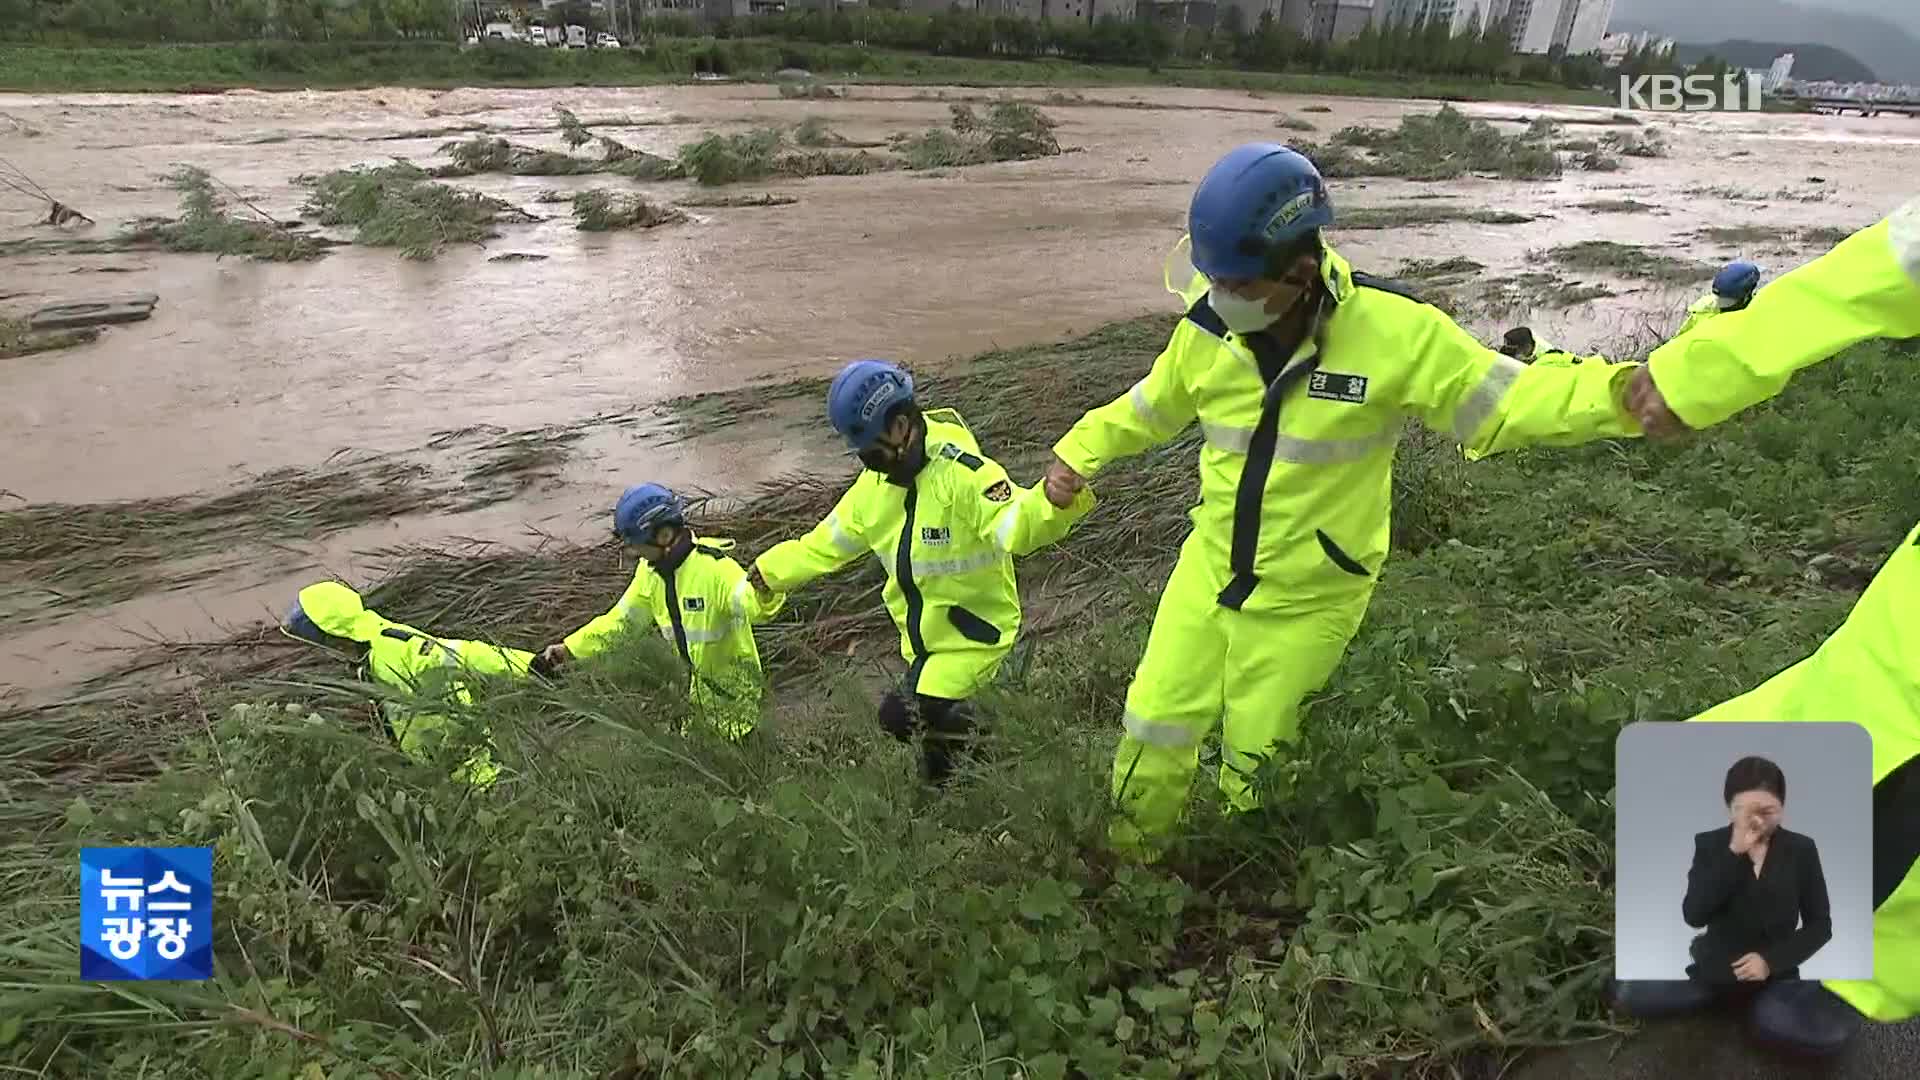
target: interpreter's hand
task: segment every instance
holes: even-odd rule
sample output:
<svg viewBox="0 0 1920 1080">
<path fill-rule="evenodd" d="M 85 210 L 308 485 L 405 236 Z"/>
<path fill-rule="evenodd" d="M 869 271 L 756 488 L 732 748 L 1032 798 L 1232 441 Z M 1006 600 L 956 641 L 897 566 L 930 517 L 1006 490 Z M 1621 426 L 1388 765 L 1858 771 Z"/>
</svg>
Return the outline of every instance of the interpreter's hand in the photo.
<svg viewBox="0 0 1920 1080">
<path fill-rule="evenodd" d="M 1732 966 L 1732 972 L 1739 981 L 1748 982 L 1762 982 L 1770 977 L 1770 969 L 1765 959 L 1758 954 L 1749 952 L 1736 960 Z"/>
<path fill-rule="evenodd" d="M 1763 848 L 1764 826 L 1759 817 L 1741 814 L 1736 816 L 1732 823 L 1732 831 L 1729 847 L 1731 852 L 1738 855 L 1748 855 L 1758 848 Z"/>
<path fill-rule="evenodd" d="M 1648 437 L 1661 440 L 1674 440 L 1691 430 L 1669 407 L 1666 400 L 1654 381 L 1648 365 L 1642 364 L 1633 371 L 1625 395 L 1625 403 Z"/>
<path fill-rule="evenodd" d="M 1075 497 L 1085 486 L 1085 479 L 1056 455 L 1048 467 L 1043 483 L 1045 496 L 1055 508 L 1066 509 L 1072 505 Z"/>
</svg>

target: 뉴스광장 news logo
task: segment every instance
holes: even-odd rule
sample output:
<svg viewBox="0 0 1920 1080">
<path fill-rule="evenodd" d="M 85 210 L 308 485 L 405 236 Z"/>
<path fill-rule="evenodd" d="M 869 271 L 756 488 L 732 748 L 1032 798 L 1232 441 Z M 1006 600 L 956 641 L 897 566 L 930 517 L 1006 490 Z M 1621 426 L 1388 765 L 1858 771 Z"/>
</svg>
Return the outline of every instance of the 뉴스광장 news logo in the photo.
<svg viewBox="0 0 1920 1080">
<path fill-rule="evenodd" d="M 206 980 L 212 976 L 212 849 L 208 847 L 115 847 L 81 849 L 81 978 L 87 980 Z"/>
</svg>

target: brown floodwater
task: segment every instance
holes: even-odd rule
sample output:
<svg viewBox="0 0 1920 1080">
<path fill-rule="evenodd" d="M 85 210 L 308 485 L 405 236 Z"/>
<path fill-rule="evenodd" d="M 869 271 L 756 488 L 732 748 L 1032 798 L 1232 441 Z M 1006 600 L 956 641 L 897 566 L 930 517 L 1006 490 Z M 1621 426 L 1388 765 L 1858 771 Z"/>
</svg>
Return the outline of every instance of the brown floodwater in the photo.
<svg viewBox="0 0 1920 1080">
<path fill-rule="evenodd" d="M 162 299 L 151 321 L 112 329 L 93 346 L 0 363 L 0 499 L 79 503 L 219 491 L 274 467 L 317 467 L 342 450 L 417 454 L 437 433 L 459 428 L 572 426 L 694 392 L 734 390 L 765 379 L 828 374 L 855 356 L 886 356 L 925 370 L 988 348 L 1056 339 L 1173 304 L 1160 285 L 1163 255 L 1179 236 L 1191 184 L 1218 153 L 1242 140 L 1285 138 L 1275 114 L 1304 115 L 1326 135 L 1349 123 L 1387 124 L 1433 103 L 1250 95 L 1226 90 L 1087 90 L 1085 104 L 1047 105 L 1071 154 L 928 174 L 898 173 L 736 185 L 722 192 L 792 194 L 793 206 L 699 209 L 689 224 L 631 233 L 584 234 L 538 193 L 607 184 L 608 178 L 480 177 L 462 181 L 550 219 L 415 263 L 390 250 L 346 247 L 313 264 L 265 264 L 200 255 L 134 254 L 0 257 L 0 311 L 102 293 L 153 292 Z M 946 123 L 948 90 L 860 87 L 844 100 L 785 100 L 763 85 L 624 89 L 311 92 L 201 95 L 0 95 L 0 156 L 97 222 L 93 235 L 177 206 L 159 175 L 177 163 L 198 165 L 276 217 L 300 216 L 299 175 L 402 156 L 422 163 L 478 125 L 529 145 L 562 150 L 551 111 L 561 105 L 628 145 L 666 155 L 703 133 L 820 116 L 840 135 L 865 140 Z M 1546 182 L 1349 180 L 1333 184 L 1341 208 L 1384 206 L 1424 194 L 1539 216 L 1526 226 L 1453 224 L 1343 233 L 1339 245 L 1360 267 L 1387 274 L 1407 260 L 1469 256 L 1494 276 L 1539 267 L 1542 248 L 1591 238 L 1654 246 L 1711 262 L 1747 253 L 1778 269 L 1813 255 L 1784 230 L 1865 225 L 1913 194 L 1920 124 L 1904 118 L 1690 114 L 1651 120 L 1670 139 L 1671 155 Z M 652 425 L 594 429 L 553 484 L 517 501 L 461 516 L 416 515 L 261 552 L 260 570 L 0 633 L 0 699 L 44 691 L 109 666 L 143 638 L 201 638 L 280 610 L 294 585 L 326 572 L 363 580 L 371 548 L 465 537 L 527 545 L 535 532 L 572 540 L 599 537 L 614 493 L 644 478 L 732 493 L 798 469 L 841 468 L 829 437 L 732 427 L 703 439 L 664 441 Z M 1616 296 L 1571 310 L 1515 313 L 1557 343 L 1598 348 L 1669 325 L 1698 285 L 1655 290 L 1624 282 Z M 0 240 L 50 236 L 32 203 L 0 190 Z M 1781 229 L 1782 241 L 1747 251 L 1692 235 L 1707 225 Z M 1608 110 L 1462 105 L 1487 118 L 1602 117 Z M 1580 202 L 1630 197 L 1660 208 L 1645 214 L 1591 213 Z M 635 185 L 670 199 L 692 184 Z M 1596 137 L 1611 128 L 1572 126 L 1565 137 Z M 509 252 L 545 256 L 538 261 L 489 261 Z M 1490 321 L 1471 328 L 1489 340 L 1504 328 Z"/>
</svg>

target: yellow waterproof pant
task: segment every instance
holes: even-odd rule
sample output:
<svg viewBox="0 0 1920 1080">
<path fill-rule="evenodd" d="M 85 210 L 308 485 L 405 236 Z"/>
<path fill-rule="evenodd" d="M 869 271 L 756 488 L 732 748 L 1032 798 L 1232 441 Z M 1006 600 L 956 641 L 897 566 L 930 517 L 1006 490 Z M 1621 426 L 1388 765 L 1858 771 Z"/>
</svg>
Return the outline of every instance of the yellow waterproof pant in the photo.
<svg viewBox="0 0 1920 1080">
<path fill-rule="evenodd" d="M 1225 567 L 1215 572 L 1190 544 L 1182 553 L 1163 592 L 1144 655 L 1130 684 L 1113 774 L 1113 796 L 1120 813 L 1111 827 L 1110 842 L 1118 852 L 1151 860 L 1182 817 L 1202 742 L 1218 723 L 1223 731 L 1219 786 L 1233 810 L 1253 809 L 1258 799 L 1249 781 L 1260 760 L 1297 737 L 1301 702 L 1328 681 L 1362 620 L 1368 597 L 1312 612 L 1277 614 L 1228 610 L 1215 601 L 1225 583 Z"/>
<path fill-rule="evenodd" d="M 1810 656 L 1755 689 L 1692 718 L 1698 721 L 1806 721 L 1859 722 L 1870 732 L 1873 742 L 1873 778 L 1877 785 L 1920 756 L 1920 527 L 1915 527 L 1883 566 L 1840 628 Z M 1920 1015 L 1920 863 L 1914 864 L 1874 913 L 1874 978 L 1869 981 L 1827 980 L 1825 985 L 1869 1018 L 1892 1023 Z M 1882 820 L 1877 813 L 1873 831 L 1904 830 L 1909 838 L 1920 824 L 1909 819 Z M 1894 834 L 1875 837 L 1876 847 Z"/>
<path fill-rule="evenodd" d="M 705 676 L 695 676 L 690 685 L 689 694 L 694 717 L 710 725 L 727 740 L 736 741 L 744 738 L 754 730 L 760 718 L 762 709 L 762 689 L 755 680 L 743 679 L 722 683 Z"/>
<path fill-rule="evenodd" d="M 392 702 L 383 705 L 382 710 L 403 753 L 417 762 L 428 763 L 447 734 L 449 719 L 445 715 Z M 490 786 L 498 777 L 500 770 L 486 745 L 475 749 L 452 774 L 455 780 L 481 787 Z"/>
</svg>

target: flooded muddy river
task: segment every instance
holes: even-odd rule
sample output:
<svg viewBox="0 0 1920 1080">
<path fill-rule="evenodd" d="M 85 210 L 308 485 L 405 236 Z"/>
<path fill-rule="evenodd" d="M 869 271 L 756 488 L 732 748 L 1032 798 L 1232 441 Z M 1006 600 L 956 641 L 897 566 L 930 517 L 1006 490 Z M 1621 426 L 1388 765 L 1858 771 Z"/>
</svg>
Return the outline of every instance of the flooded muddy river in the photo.
<svg viewBox="0 0 1920 1080">
<path fill-rule="evenodd" d="M 196 637 L 279 610 L 294 585 L 323 571 L 364 579 L 370 548 L 466 537 L 527 544 L 532 530 L 570 540 L 598 538 L 617 490 L 642 478 L 735 492 L 797 469 L 839 467 L 830 438 L 731 427 L 709 439 L 662 441 L 657 424 L 588 424 L 690 393 L 732 390 L 770 379 L 826 375 L 853 356 L 890 356 L 925 372 L 982 349 L 1056 339 L 1173 304 L 1160 285 L 1162 255 L 1179 236 L 1191 184 L 1218 153 L 1241 140 L 1285 138 L 1280 113 L 1311 119 L 1317 140 L 1350 123 L 1388 125 L 1433 103 L 1247 95 L 1239 91 L 1089 90 L 1078 103 L 1044 105 L 1069 153 L 1033 162 L 736 185 L 722 192 L 791 194 L 793 205 L 699 209 L 688 224 L 628 233 L 577 233 L 564 207 L 535 203 L 542 190 L 631 185 L 667 200 L 689 193 L 690 182 L 632 185 L 615 177 L 476 177 L 460 181 L 549 218 L 424 263 L 386 249 L 343 247 L 316 263 L 272 264 L 175 254 L 0 256 L 0 313 L 102 293 L 153 292 L 162 298 L 153 320 L 113 329 L 94 345 L 0 363 L 0 508 L 216 492 L 272 468 L 320 468 L 341 450 L 457 457 L 463 449 L 427 450 L 437 433 L 466 428 L 589 427 L 556 478 L 521 498 L 471 514 L 414 514 L 263 551 L 258 575 L 217 575 L 183 588 L 0 629 L 0 700 L 43 692 L 113 661 L 90 647 Z M 191 95 L 0 95 L 0 156 L 98 223 L 87 236 L 178 207 L 159 175 L 176 164 L 198 165 L 276 217 L 300 216 L 298 176 L 401 156 L 425 164 L 442 143 L 484 128 L 530 146 L 562 150 L 551 110 L 562 105 L 627 145 L 665 155 L 705 133 L 816 116 L 854 140 L 944 125 L 949 110 L 936 89 L 859 87 L 843 100 L 786 100 L 764 85 L 627 89 L 316 92 Z M 1470 257 L 1494 275 L 1537 269 L 1542 248 L 1595 238 L 1649 246 L 1710 262 L 1746 252 L 1779 269 L 1812 255 L 1788 230 L 1865 225 L 1912 193 L 1920 124 L 1905 118 L 1703 115 L 1653 119 L 1671 154 L 1545 182 L 1350 180 L 1333 183 L 1340 209 L 1408 205 L 1415 195 L 1537 216 L 1527 225 L 1448 224 L 1346 232 L 1335 238 L 1359 267 L 1389 274 L 1408 260 Z M 1615 281 L 1618 295 L 1577 308 L 1516 314 L 1559 343 L 1594 348 L 1670 322 L 1700 282 L 1666 288 Z M 32 222 L 45 210 L 0 191 L 0 241 L 59 235 Z M 1604 118 L 1608 111 L 1472 104 L 1465 111 L 1490 118 Z M 1719 243 L 1696 234 L 1709 226 L 1780 229 L 1779 245 Z M 1655 205 L 1653 213 L 1594 213 L 1580 204 L 1624 197 Z M 1471 327 L 1490 340 L 1504 327 L 1488 318 Z M 1613 129 L 1571 126 L 1570 137 Z"/>
</svg>

